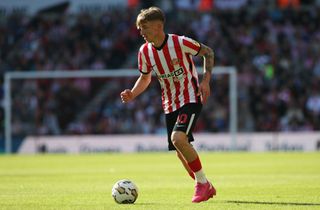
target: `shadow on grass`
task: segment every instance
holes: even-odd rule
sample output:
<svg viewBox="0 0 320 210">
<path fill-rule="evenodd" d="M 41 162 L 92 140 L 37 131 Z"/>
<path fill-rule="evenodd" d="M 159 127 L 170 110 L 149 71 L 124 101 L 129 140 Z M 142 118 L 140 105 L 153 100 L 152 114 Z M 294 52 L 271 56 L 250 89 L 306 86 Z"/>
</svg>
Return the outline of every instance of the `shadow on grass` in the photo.
<svg viewBox="0 0 320 210">
<path fill-rule="evenodd" d="M 145 202 L 141 203 L 137 202 L 137 203 L 132 204 L 135 205 L 140 206 L 144 206 L 155 205 L 159 203 L 148 202 Z"/>
<path fill-rule="evenodd" d="M 320 206 L 320 203 L 308 203 L 292 202 L 275 202 L 259 201 L 244 201 L 230 200 L 226 200 L 228 201 L 223 201 L 227 203 L 242 204 L 257 204 L 262 205 L 260 204 L 271 205 L 285 205 L 302 206 Z"/>
</svg>

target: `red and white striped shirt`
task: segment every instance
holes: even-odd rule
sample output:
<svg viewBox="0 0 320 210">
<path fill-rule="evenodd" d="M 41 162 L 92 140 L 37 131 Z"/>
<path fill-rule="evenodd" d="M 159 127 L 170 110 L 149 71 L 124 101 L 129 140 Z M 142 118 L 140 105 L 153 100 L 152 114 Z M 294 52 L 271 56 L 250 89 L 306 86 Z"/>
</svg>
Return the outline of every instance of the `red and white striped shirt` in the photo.
<svg viewBox="0 0 320 210">
<path fill-rule="evenodd" d="M 199 53 L 201 46 L 198 42 L 188 37 L 171 34 L 167 34 L 164 42 L 160 48 L 155 48 L 152 44 L 147 42 L 141 46 L 138 55 L 138 61 L 139 71 L 144 74 L 148 74 L 153 70 L 156 74 L 161 86 L 162 98 L 162 106 L 166 114 L 176 110 L 188 103 L 201 103 L 197 93 L 199 87 L 198 76 L 192 57 L 193 56 Z"/>
</svg>

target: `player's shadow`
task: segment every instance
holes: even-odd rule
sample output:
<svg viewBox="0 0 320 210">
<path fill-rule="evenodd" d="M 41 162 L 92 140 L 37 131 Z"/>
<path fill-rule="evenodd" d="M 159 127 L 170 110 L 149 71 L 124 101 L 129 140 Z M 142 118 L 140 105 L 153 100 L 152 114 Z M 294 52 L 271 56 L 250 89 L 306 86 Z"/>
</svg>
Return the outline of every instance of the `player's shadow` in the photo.
<svg viewBox="0 0 320 210">
<path fill-rule="evenodd" d="M 134 203 L 134 205 L 141 206 L 147 206 L 151 205 L 155 205 L 158 203 L 148 202 L 142 202 L 144 203 L 136 202 L 138 203 Z"/>
<path fill-rule="evenodd" d="M 276 202 L 260 201 L 242 201 L 232 200 L 223 201 L 226 203 L 243 204 L 249 204 L 270 205 L 284 205 L 301 206 L 320 206 L 320 203 L 310 203 L 302 202 L 304 203 L 296 202 Z"/>
</svg>

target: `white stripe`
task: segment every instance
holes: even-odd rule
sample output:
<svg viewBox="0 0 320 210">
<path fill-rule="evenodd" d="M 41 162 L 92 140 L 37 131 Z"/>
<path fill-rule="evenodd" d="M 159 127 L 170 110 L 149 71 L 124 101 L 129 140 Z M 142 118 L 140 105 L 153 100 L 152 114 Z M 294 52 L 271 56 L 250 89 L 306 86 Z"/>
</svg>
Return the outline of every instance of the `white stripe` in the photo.
<svg viewBox="0 0 320 210">
<path fill-rule="evenodd" d="M 188 135 L 190 129 L 194 119 L 195 115 L 196 114 L 192 114 L 191 117 L 191 118 L 189 122 L 189 124 L 187 128 L 186 134 Z"/>
<path fill-rule="evenodd" d="M 163 50 L 159 51 L 157 51 L 159 56 L 160 61 L 164 71 L 165 71 L 165 74 L 171 74 L 170 69 L 168 65 L 169 65 L 166 60 L 164 54 Z M 176 103 L 174 103 L 174 100 L 176 96 L 176 91 L 174 83 L 172 79 L 168 79 L 168 80 L 170 87 L 169 86 L 171 93 L 170 97 L 168 94 L 168 96 L 166 96 L 171 98 L 172 108 L 174 110 L 176 110 Z"/>
</svg>

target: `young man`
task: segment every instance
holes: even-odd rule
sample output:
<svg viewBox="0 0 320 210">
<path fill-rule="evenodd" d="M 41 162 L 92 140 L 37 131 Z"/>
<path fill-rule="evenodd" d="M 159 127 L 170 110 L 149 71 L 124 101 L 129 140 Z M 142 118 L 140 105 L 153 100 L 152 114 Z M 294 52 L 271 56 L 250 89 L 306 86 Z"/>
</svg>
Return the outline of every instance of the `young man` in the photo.
<svg viewBox="0 0 320 210">
<path fill-rule="evenodd" d="M 162 105 L 165 113 L 168 135 L 168 145 L 169 150 L 176 150 L 177 154 L 183 165 L 191 177 L 195 179 L 196 183 L 195 188 L 195 193 L 191 201 L 197 203 L 210 199 L 216 194 L 216 190 L 207 179 L 202 168 L 201 162 L 197 153 L 190 143 L 193 139 L 192 132 L 203 105 L 207 100 L 210 94 L 210 88 L 209 84 L 212 72 L 214 61 L 214 55 L 212 49 L 205 45 L 184 36 L 180 36 L 172 34 L 165 34 L 164 29 L 165 16 L 162 11 L 156 7 L 151 7 L 141 11 L 136 20 L 136 25 L 141 35 L 147 42 L 141 46 L 138 55 L 138 66 L 141 73 L 133 88 L 124 90 L 120 95 L 123 103 L 127 103 L 131 101 L 146 90 L 151 81 L 152 71 L 156 74 L 161 85 L 162 97 Z M 192 56 L 202 56 L 204 61 L 204 74 L 201 82 L 199 85 L 197 72 L 193 63 Z"/>
</svg>

